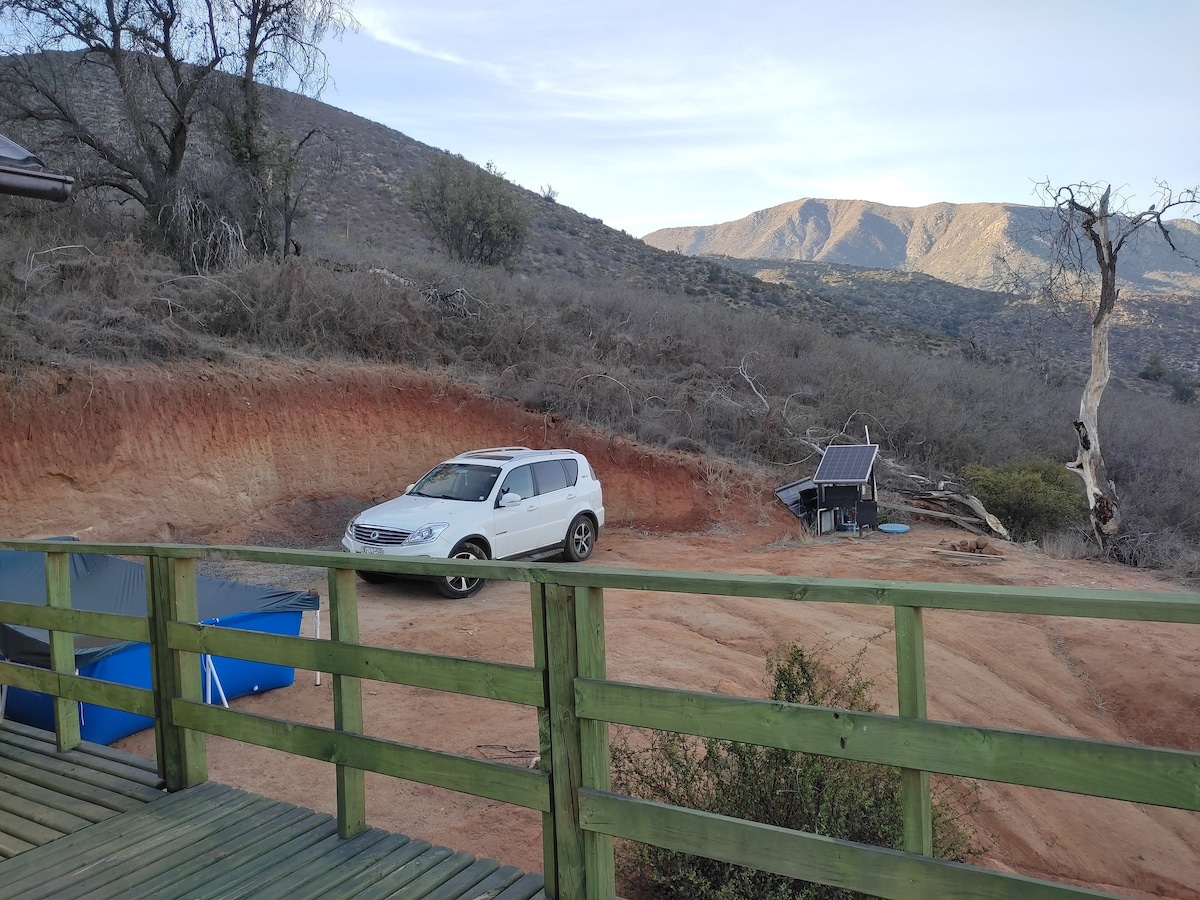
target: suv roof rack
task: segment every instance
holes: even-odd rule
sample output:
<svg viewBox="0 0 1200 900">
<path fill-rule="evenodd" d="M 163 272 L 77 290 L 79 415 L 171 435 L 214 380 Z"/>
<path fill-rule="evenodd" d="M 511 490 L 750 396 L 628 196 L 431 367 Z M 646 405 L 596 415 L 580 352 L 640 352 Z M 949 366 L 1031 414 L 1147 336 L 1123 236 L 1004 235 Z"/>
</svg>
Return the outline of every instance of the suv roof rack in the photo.
<svg viewBox="0 0 1200 900">
<path fill-rule="evenodd" d="M 455 459 L 482 459 L 502 461 L 507 461 L 519 454 L 536 452 L 526 447 L 517 447 L 502 447 L 490 448 L 468 451 L 459 454 Z"/>
</svg>

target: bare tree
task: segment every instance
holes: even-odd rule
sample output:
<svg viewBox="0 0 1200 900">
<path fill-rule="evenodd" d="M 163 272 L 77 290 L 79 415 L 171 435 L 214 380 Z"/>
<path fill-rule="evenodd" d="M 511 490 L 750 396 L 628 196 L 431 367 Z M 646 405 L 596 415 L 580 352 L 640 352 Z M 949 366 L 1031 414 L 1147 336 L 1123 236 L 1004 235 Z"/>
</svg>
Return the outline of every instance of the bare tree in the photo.
<svg viewBox="0 0 1200 900">
<path fill-rule="evenodd" d="M 1036 295 L 1050 305 L 1081 304 L 1090 312 L 1091 368 L 1080 401 L 1079 417 L 1074 423 L 1078 446 L 1076 459 L 1067 466 L 1083 479 L 1097 541 L 1102 545 L 1121 528 L 1117 492 L 1105 471 L 1098 424 L 1100 401 L 1111 377 L 1109 345 L 1113 313 L 1119 304 L 1118 261 L 1120 253 L 1140 237 L 1164 240 L 1172 250 L 1179 254 L 1166 213 L 1197 209 L 1200 199 L 1197 187 L 1176 193 L 1160 181 L 1156 201 L 1143 211 L 1131 211 L 1123 198 L 1113 195 L 1112 186 L 1084 182 L 1058 187 L 1044 181 L 1038 188 L 1051 212 L 1048 231 L 1048 266 L 1038 280 Z"/>
<path fill-rule="evenodd" d="M 0 26 L 12 43 L 22 42 L 0 67 L 0 109 L 5 119 L 35 125 L 47 140 L 90 149 L 91 164 L 78 172 L 79 189 L 108 188 L 125 200 L 135 201 L 178 250 L 196 215 L 189 192 L 181 188 L 192 126 L 200 108 L 205 84 L 226 58 L 211 5 L 183 9 L 174 0 L 145 0 L 139 3 L 91 2 L 84 0 L 0 0 Z M 100 99 L 115 88 L 115 102 Z"/>
<path fill-rule="evenodd" d="M 253 207 L 252 214 L 260 250 L 269 253 L 277 249 L 277 234 L 271 208 L 283 209 L 284 250 L 290 246 L 292 218 L 300 195 L 292 189 L 301 184 L 305 145 L 314 135 L 313 131 L 295 141 L 285 135 L 270 136 L 265 126 L 261 85 L 290 86 L 298 93 L 318 98 L 329 80 L 328 61 L 320 47 L 324 38 L 340 36 L 346 29 L 359 27 L 350 10 L 351 0 L 228 0 L 236 25 L 238 89 L 225 109 L 228 144 L 232 155 L 248 185 Z M 287 196 L 272 199 L 281 192 Z"/>
<path fill-rule="evenodd" d="M 338 144 L 318 129 L 312 129 L 303 137 L 293 144 L 289 142 L 276 144 L 276 155 L 272 165 L 275 199 L 273 209 L 281 220 L 283 231 L 281 246 L 283 256 L 301 254 L 301 247 L 294 235 L 294 223 L 309 182 L 310 171 L 314 165 L 328 171 L 335 171 L 340 164 Z"/>
<path fill-rule="evenodd" d="M 247 151 L 258 146 L 261 117 L 256 82 L 294 79 L 303 90 L 319 90 L 328 75 L 319 40 L 353 22 L 346 3 L 329 0 L 0 0 L 0 28 L 10 52 L 0 63 L 0 118 L 35 128 L 43 145 L 56 140 L 62 148 L 84 148 L 88 153 L 77 170 L 79 189 L 106 188 L 121 202 L 133 201 L 144 213 L 143 220 L 180 260 L 200 269 L 220 260 L 221 249 L 244 243 L 248 210 L 239 199 L 230 197 L 229 163 L 242 164 Z M 227 91 L 218 86 L 220 71 L 236 74 L 247 102 L 239 117 L 244 127 L 240 150 L 222 164 L 215 147 L 195 148 L 194 129 L 222 107 L 228 117 Z M 261 211 L 251 203 L 250 220 Z"/>
</svg>

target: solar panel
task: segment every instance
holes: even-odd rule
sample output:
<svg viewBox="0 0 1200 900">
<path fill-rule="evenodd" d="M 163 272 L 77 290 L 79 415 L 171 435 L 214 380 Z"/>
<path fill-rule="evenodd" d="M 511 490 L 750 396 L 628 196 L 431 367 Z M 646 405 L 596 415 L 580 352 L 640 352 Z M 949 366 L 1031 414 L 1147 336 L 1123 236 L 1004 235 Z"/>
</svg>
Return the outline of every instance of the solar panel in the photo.
<svg viewBox="0 0 1200 900">
<path fill-rule="evenodd" d="M 841 484 L 864 483 L 868 481 L 878 450 L 878 445 L 867 444 L 863 445 L 840 445 L 828 447 L 812 480 L 820 484 Z"/>
</svg>

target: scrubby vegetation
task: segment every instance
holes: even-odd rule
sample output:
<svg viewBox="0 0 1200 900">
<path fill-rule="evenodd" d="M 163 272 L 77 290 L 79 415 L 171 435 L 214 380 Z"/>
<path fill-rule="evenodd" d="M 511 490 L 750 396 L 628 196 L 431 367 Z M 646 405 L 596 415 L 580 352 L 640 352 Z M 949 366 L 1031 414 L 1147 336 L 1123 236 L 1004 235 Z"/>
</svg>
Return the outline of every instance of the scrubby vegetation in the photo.
<svg viewBox="0 0 1200 900">
<path fill-rule="evenodd" d="M 81 360 L 120 362 L 190 358 L 220 361 L 249 353 L 312 358 L 354 358 L 438 370 L 534 408 L 667 447 L 723 457 L 766 470 L 783 483 L 811 474 L 817 462 L 812 445 L 870 437 L 881 445 L 883 488 L 951 480 L 969 464 L 993 467 L 1024 459 L 1068 460 L 1073 455 L 1077 382 L 979 361 L 942 344 L 915 342 L 908 333 L 854 324 L 813 297 L 641 245 L 622 277 L 576 274 L 579 257 L 564 237 L 560 269 L 536 251 L 548 236 L 581 221 L 616 248 L 637 244 L 559 205 L 538 201 L 529 253 L 515 273 L 454 263 L 437 254 L 339 246 L 336 231 L 308 231 L 304 245 L 321 251 L 281 261 L 262 259 L 209 275 L 189 275 L 134 240 L 116 240 L 79 206 L 33 211 L 18 201 L 4 200 L 7 210 L 0 250 L 0 365 L 17 374 L 25 366 Z M 1200 491 L 1190 465 L 1200 441 L 1200 407 L 1111 387 L 1105 399 L 1106 454 L 1132 536 L 1114 545 L 1123 561 L 1200 574 Z M 576 240 L 580 254 L 597 252 L 586 230 Z M 615 267 L 612 255 L 588 268 Z"/>
<path fill-rule="evenodd" d="M 528 237 L 530 216 L 521 199 L 492 163 L 480 167 L 457 155 L 442 155 L 410 177 L 407 192 L 410 207 L 450 258 L 461 262 L 509 266 L 521 251 Z"/>
<path fill-rule="evenodd" d="M 641 742 L 637 733 L 613 743 L 614 788 L 632 796 L 845 840 L 899 849 L 904 835 L 900 772 L 896 768 L 715 739 L 701 740 L 672 733 L 656 733 Z M 839 900 L 863 895 L 649 845 L 626 844 L 622 859 L 625 875 L 635 887 L 660 900 L 721 900 L 750 897 L 773 900 Z M 767 664 L 771 700 L 813 706 L 864 711 L 878 708 L 870 699 L 871 681 L 861 673 L 861 651 L 839 675 L 825 664 L 823 648 L 812 652 L 792 643 L 769 655 Z M 975 832 L 966 819 L 972 793 L 969 785 L 954 799 L 945 790 L 935 795 L 933 804 L 934 856 L 965 862 L 982 852 Z"/>
<path fill-rule="evenodd" d="M 1038 540 L 1047 534 L 1079 527 L 1086 525 L 1087 505 L 1080 480 L 1061 464 L 1043 460 L 1028 460 L 991 467 L 973 464 L 967 466 L 963 473 L 971 490 L 1006 526 L 1015 540 Z"/>
<path fill-rule="evenodd" d="M 1166 366 L 1160 353 L 1152 353 L 1145 368 L 1138 376 L 1148 381 L 1163 383 L 1171 388 L 1173 398 L 1180 403 L 1192 403 L 1196 398 L 1196 392 L 1200 387 L 1200 383 L 1187 377 L 1184 373 Z"/>
<path fill-rule="evenodd" d="M 1068 460 L 1073 457 L 1082 358 L 1040 339 L 1034 322 L 1001 344 L 1009 325 L 975 333 L 973 324 L 997 304 L 996 296 L 899 274 L 825 266 L 812 277 L 763 280 L 718 261 L 661 251 L 566 206 L 551 188 L 539 193 L 504 184 L 501 222 L 521 227 L 497 233 L 498 257 L 456 252 L 426 231 L 411 204 L 413 185 L 434 185 L 439 166 L 463 168 L 489 190 L 500 187 L 497 174 L 330 107 L 263 86 L 264 126 L 295 144 L 317 132 L 339 165 L 304 169 L 309 186 L 288 209 L 297 256 L 235 254 L 208 269 L 186 265 L 145 236 L 144 222 L 97 191 L 82 191 L 63 208 L 0 196 L 0 365 L 16 376 L 30 365 L 182 359 L 226 360 L 248 355 L 356 359 L 434 369 L 536 409 L 675 449 L 726 458 L 787 482 L 813 473 L 818 446 L 870 437 L 881 445 L 882 489 L 957 482 L 968 464 L 992 468 L 1027 459 Z M 1146 366 L 1147 377 L 1118 379 L 1104 397 L 1102 430 L 1108 471 L 1118 487 L 1126 532 L 1108 548 L 1121 561 L 1200 576 L 1200 488 L 1190 466 L 1200 442 L 1200 403 L 1182 403 L 1165 367 Z M 70 85 L 100 111 L 105 92 L 76 78 Z M 36 130 L 13 133 L 41 150 Z M 1139 368 L 1152 351 L 1139 344 Z"/>
</svg>

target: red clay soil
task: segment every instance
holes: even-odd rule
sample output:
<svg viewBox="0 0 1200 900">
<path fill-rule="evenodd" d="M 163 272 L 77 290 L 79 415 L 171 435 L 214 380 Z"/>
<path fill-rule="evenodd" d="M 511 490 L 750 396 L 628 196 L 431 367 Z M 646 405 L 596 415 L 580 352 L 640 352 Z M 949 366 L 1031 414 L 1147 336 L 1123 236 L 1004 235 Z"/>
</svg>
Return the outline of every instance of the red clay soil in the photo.
<svg viewBox="0 0 1200 900">
<path fill-rule="evenodd" d="M 465 449 L 496 445 L 569 446 L 587 453 L 604 484 L 608 524 L 591 562 L 604 566 L 912 581 L 1173 591 L 1179 586 L 1148 573 L 1090 561 L 1053 559 L 1030 547 L 1002 543 L 1004 561 L 976 565 L 931 552 L 966 533 L 918 521 L 908 534 L 808 539 L 771 493 L 774 484 L 721 463 L 654 450 L 515 407 L 459 384 L 383 367 L 284 364 L 253 359 L 231 366 L 48 369 L 6 380 L 0 422 L 0 535 L 16 538 L 71 534 L 87 540 L 252 543 L 335 549 L 350 514 L 393 495 L 445 456 Z M 929 715 L 947 721 L 1200 751 L 1200 630 L 1194 627 L 930 611 L 925 616 Z M 883 712 L 896 710 L 892 618 L 887 609 L 614 591 L 605 592 L 610 677 L 684 688 L 763 697 L 766 651 L 787 642 L 827 646 L 830 661 L 845 662 L 861 651 Z M 1192 813 L 981 782 L 974 822 L 988 850 L 981 864 L 1138 897 L 1200 898 L 1200 817 Z M 492 583 L 468 601 L 446 601 L 420 584 L 359 585 L 363 642 L 523 664 L 533 662 L 528 591 L 522 584 Z M 541 815 L 485 800 L 368 774 L 369 823 L 540 871 Z M 368 732 L 438 749 L 526 764 L 538 746 L 534 714 L 505 704 L 366 682 L 364 700 Z M 322 810 L 335 810 L 333 767 L 217 738 L 207 740 L 212 779 Z M 294 686 L 233 702 L 242 709 L 327 725 L 332 721 L 330 678 L 299 671 Z M 221 576 L 325 592 L 323 571 L 207 564 Z M 153 736 L 147 731 L 119 742 L 126 749 L 153 756 Z"/>
</svg>

